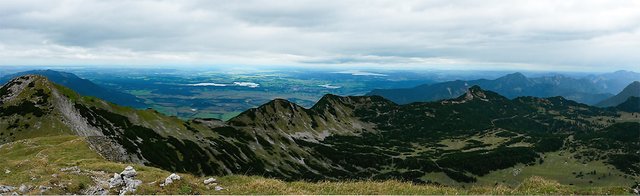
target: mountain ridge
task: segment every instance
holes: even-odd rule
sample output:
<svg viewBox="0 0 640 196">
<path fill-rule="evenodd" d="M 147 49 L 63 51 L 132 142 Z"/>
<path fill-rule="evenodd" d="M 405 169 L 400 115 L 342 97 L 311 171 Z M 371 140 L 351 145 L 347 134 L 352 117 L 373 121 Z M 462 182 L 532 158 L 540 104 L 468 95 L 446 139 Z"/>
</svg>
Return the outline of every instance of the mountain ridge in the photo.
<svg viewBox="0 0 640 196">
<path fill-rule="evenodd" d="M 610 96 L 610 94 L 601 92 L 586 79 L 576 79 L 560 75 L 533 78 L 529 78 L 519 72 L 508 74 L 493 80 L 482 79 L 466 81 L 462 80 L 458 80 L 431 84 L 420 85 L 412 88 L 394 89 L 374 89 L 365 95 L 380 95 L 393 101 L 400 104 L 407 104 L 413 102 L 418 102 L 435 101 L 445 99 L 454 98 L 465 93 L 469 86 L 477 85 L 495 92 L 499 92 L 502 95 L 509 98 L 515 98 L 521 96 L 529 96 L 544 97 L 561 96 L 584 103 L 590 104 L 594 104 Z"/>
<path fill-rule="evenodd" d="M 29 88 L 30 81 L 4 85 L 0 97 L 15 97 L 0 104 L 3 110 L 21 112 L 0 115 L 0 122 L 19 128 L 0 127 L 3 143 L 15 141 L 17 136 L 25 138 L 34 136 L 32 131 L 41 121 L 70 131 L 61 134 L 79 134 L 72 131 L 62 114 L 43 113 L 37 115 L 19 110 L 5 110 L 25 101 L 33 103 L 35 108 L 58 110 L 60 100 L 66 100 L 66 110 L 96 132 L 87 132 L 88 138 L 99 138 L 93 148 L 106 158 L 118 161 L 142 163 L 172 171 L 209 175 L 250 174 L 289 180 L 397 179 L 419 183 L 434 182 L 458 185 L 472 183 L 493 184 L 489 177 L 521 165 L 530 169 L 543 165 L 542 160 L 556 152 L 568 153 L 560 157 L 570 161 L 576 168 L 584 162 L 610 165 L 611 170 L 603 166 L 599 172 L 612 172 L 621 177 L 610 177 L 628 184 L 632 178 L 625 180 L 620 176 L 629 176 L 640 170 L 640 166 L 623 164 L 617 156 L 636 158 L 636 154 L 590 145 L 590 138 L 567 140 L 570 136 L 599 131 L 611 126 L 610 131 L 619 132 L 620 127 L 612 126 L 618 122 L 637 121 L 633 116 L 620 115 L 620 111 L 593 107 L 558 97 L 550 98 L 520 97 L 511 99 L 476 86 L 467 89 L 468 94 L 457 98 L 440 101 L 398 105 L 379 96 L 346 96 L 326 95 L 312 107 L 308 109 L 282 99 L 274 100 L 252 109 L 225 123 L 216 120 L 196 119 L 185 121 L 150 110 L 137 110 L 112 104 L 93 97 L 83 97 L 66 88 L 53 84 L 41 76 L 26 76 L 22 79 L 41 80 Z M 560 182 L 587 185 L 590 179 L 603 187 L 608 181 L 599 181 L 594 178 L 569 178 Z M 592 160 L 583 158 L 580 153 L 613 154 Z M 15 94 L 11 85 L 26 85 L 24 93 Z M 632 149 L 638 144 L 624 140 L 622 149 Z M 45 96 L 48 104 L 35 105 Z M 115 149 L 101 149 L 107 146 L 122 146 Z M 117 156 L 120 148 L 128 155 Z M 435 174 L 442 175 L 438 178 L 428 177 Z M 37 93 L 40 87 L 44 93 Z M 500 183 L 519 183 L 515 181 Z"/>
</svg>

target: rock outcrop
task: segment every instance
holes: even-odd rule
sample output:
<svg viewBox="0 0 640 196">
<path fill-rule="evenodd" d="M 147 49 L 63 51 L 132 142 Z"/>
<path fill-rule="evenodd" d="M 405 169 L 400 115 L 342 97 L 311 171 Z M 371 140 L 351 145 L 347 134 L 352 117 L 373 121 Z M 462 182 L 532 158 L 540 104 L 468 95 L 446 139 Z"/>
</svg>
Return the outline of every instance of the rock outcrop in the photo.
<svg viewBox="0 0 640 196">
<path fill-rule="evenodd" d="M 141 185 L 143 181 L 134 179 L 134 177 L 138 174 L 132 166 L 127 166 L 120 174 L 116 173 L 114 173 L 113 177 L 107 182 L 109 182 L 109 186 L 110 190 L 112 188 L 121 187 L 121 188 L 118 194 L 123 195 L 129 192 L 129 193 L 133 193 L 136 191 L 137 187 Z"/>
<path fill-rule="evenodd" d="M 217 182 L 218 181 L 214 178 L 207 178 L 209 179 L 205 179 L 203 183 L 206 185 L 212 184 Z"/>
<path fill-rule="evenodd" d="M 181 179 L 182 178 L 178 175 L 174 173 L 173 173 L 167 177 L 164 182 L 165 183 L 161 183 L 160 186 L 163 187 L 173 183 L 173 182 Z"/>
<path fill-rule="evenodd" d="M 10 186 L 0 185 L 0 193 L 7 193 L 11 192 L 16 189 L 16 187 Z"/>
</svg>

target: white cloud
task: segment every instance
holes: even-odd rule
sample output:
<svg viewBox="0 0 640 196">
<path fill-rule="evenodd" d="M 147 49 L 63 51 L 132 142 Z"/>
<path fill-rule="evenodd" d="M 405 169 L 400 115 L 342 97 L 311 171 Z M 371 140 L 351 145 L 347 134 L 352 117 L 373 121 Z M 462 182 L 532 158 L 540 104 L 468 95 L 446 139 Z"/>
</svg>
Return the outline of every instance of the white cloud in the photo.
<svg viewBox="0 0 640 196">
<path fill-rule="evenodd" d="M 259 87 L 259 84 L 251 82 L 233 82 L 234 85 L 239 86 L 247 87 L 251 88 L 255 88 Z"/>
<path fill-rule="evenodd" d="M 52 1 L 23 0 L 19 1 L 0 1 L 0 65 L 38 64 L 107 65 L 111 64 L 124 65 L 286 65 L 309 66 L 369 66 L 385 68 L 498 69 L 552 69 L 573 70 L 577 68 L 597 70 L 624 69 L 640 70 L 640 6 L 640 1 L 577 0 L 556 1 L 550 0 L 528 1 L 524 0 L 504 1 L 451 1 L 447 0 L 407 1 L 376 0 L 368 1 L 311 1 L 307 0 L 289 1 L 215 1 L 195 0 L 173 1 L 68 0 Z"/>
<path fill-rule="evenodd" d="M 338 89 L 342 87 L 340 86 L 336 86 L 329 84 L 322 84 L 324 85 L 319 85 L 317 86 L 329 89 Z"/>
<path fill-rule="evenodd" d="M 346 70 L 348 71 L 343 71 L 335 72 L 333 73 L 348 74 L 355 76 L 389 76 L 385 74 L 384 74 L 369 72 L 362 71 L 356 70 Z"/>
<path fill-rule="evenodd" d="M 196 83 L 194 84 L 188 84 L 188 86 L 209 86 L 220 87 L 224 87 L 228 86 L 227 84 L 211 83 Z"/>
</svg>

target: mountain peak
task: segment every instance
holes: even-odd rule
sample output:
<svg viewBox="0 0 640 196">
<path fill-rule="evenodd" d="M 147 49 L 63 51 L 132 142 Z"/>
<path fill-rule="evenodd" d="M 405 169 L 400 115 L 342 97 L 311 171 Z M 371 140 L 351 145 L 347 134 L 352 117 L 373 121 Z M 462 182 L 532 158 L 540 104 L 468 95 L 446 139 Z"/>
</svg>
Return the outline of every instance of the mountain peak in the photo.
<svg viewBox="0 0 640 196">
<path fill-rule="evenodd" d="M 264 106 L 281 106 L 285 108 L 292 108 L 299 107 L 298 105 L 294 103 L 289 101 L 289 100 L 281 98 L 276 98 L 272 100 L 263 105 Z"/>
<path fill-rule="evenodd" d="M 623 94 L 627 95 L 627 94 L 631 96 L 640 96 L 640 81 L 634 81 L 625 87 L 619 94 Z"/>
<path fill-rule="evenodd" d="M 330 94 L 324 94 L 316 103 L 312 108 L 321 108 L 332 107 L 335 103 L 342 102 L 341 99 L 342 97 L 336 95 Z"/>
<path fill-rule="evenodd" d="M 485 91 L 478 85 L 474 85 L 468 89 L 471 91 Z"/>
<path fill-rule="evenodd" d="M 51 83 L 46 77 L 38 75 L 25 75 L 18 77 L 12 79 L 0 88 L 0 104 L 4 103 L 11 102 L 18 99 L 46 99 L 46 97 L 42 98 L 37 97 L 43 97 L 44 91 L 51 91 L 45 88 L 50 88 Z"/>
<path fill-rule="evenodd" d="M 486 100 L 487 96 L 485 92 L 480 86 L 476 85 L 474 85 L 468 89 L 464 96 L 466 100 L 470 100 L 476 98 L 478 98 L 482 100 Z"/>
<path fill-rule="evenodd" d="M 619 70 L 612 73 L 619 74 L 625 74 L 634 73 L 634 72 L 626 70 Z"/>
<path fill-rule="evenodd" d="M 33 74 L 29 74 L 18 77 L 16 77 L 10 80 L 7 84 L 8 85 L 13 85 L 22 83 L 27 82 L 31 82 L 35 81 L 42 82 L 48 82 L 48 79 L 45 77 L 41 75 Z"/>
<path fill-rule="evenodd" d="M 466 93 L 453 100 L 447 100 L 442 103 L 464 103 L 468 101 L 474 100 L 478 100 L 487 102 L 493 100 L 503 100 L 508 99 L 496 93 L 491 91 L 487 91 L 483 89 L 479 86 L 475 85 L 467 89 Z"/>
<path fill-rule="evenodd" d="M 508 74 L 502 77 L 499 78 L 503 79 L 527 79 L 527 77 L 523 74 L 519 72 L 515 72 L 515 73 Z"/>
<path fill-rule="evenodd" d="M 72 89 L 80 95 L 97 97 L 107 101 L 121 105 L 139 108 L 146 108 L 146 105 L 143 100 L 132 95 L 114 90 L 105 88 L 94 83 L 86 79 L 81 78 L 72 73 L 46 69 L 48 70 L 32 70 L 4 76 L 0 78 L 0 83 L 5 82 L 17 77 L 28 75 L 37 75 L 41 77 L 46 77 L 47 80 L 66 87 Z"/>
</svg>

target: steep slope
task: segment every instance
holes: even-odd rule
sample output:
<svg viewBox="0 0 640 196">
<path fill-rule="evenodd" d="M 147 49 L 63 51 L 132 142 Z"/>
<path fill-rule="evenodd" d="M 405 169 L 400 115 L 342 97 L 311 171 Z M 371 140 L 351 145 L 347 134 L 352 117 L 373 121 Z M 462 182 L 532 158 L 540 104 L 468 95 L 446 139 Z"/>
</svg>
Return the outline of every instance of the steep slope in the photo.
<svg viewBox="0 0 640 196">
<path fill-rule="evenodd" d="M 67 87 L 84 96 L 92 96 L 124 106 L 127 106 L 137 108 L 146 108 L 147 106 L 143 100 L 132 95 L 114 90 L 105 88 L 85 79 L 80 78 L 72 73 L 50 70 L 32 70 L 9 75 L 0 78 L 0 84 L 3 84 L 16 77 L 26 75 L 41 75 L 56 83 Z"/>
<path fill-rule="evenodd" d="M 602 101 L 597 104 L 597 106 L 602 107 L 609 107 L 618 105 L 624 102 L 631 97 L 640 97 L 640 81 L 635 81 L 625 87 L 621 92 L 614 96 Z"/>
<path fill-rule="evenodd" d="M 75 133 L 72 129 L 60 120 L 63 116 L 64 111 L 57 109 L 53 106 L 64 103 L 53 101 L 55 96 L 60 94 L 52 92 L 53 86 L 41 81 L 46 80 L 42 77 L 18 77 L 0 88 L 0 105 L 2 106 L 0 110 L 0 139 L 0 143 L 5 143 L 17 140 L 33 137 Z"/>
<path fill-rule="evenodd" d="M 189 130 L 187 123 L 175 118 L 164 116 L 152 110 L 138 111 L 114 105 L 96 98 L 81 96 L 67 88 L 51 83 L 44 76 L 27 75 L 13 79 L 0 89 L 0 96 L 2 104 L 2 126 L 2 144 L 21 139 L 41 136 L 60 135 L 77 135 L 87 137 L 90 145 L 104 157 L 111 160 L 149 164 L 175 171 L 191 172 L 196 173 L 220 174 L 229 173 L 239 164 L 248 164 L 249 160 L 236 160 L 245 155 L 236 148 L 236 153 L 231 155 L 220 152 L 218 148 L 212 148 L 216 141 L 228 148 L 235 148 L 234 142 L 223 140 L 218 142 L 219 136 L 208 131 Z M 244 152 L 251 152 L 243 141 Z M 200 141 L 205 137 L 218 137 L 205 141 Z M 225 159 L 228 163 L 220 162 Z"/>
<path fill-rule="evenodd" d="M 454 98 L 465 93 L 466 89 L 473 85 L 477 85 L 485 89 L 497 92 L 506 97 L 511 98 L 522 96 L 528 96 L 545 97 L 560 96 L 580 102 L 590 104 L 596 103 L 611 95 L 603 93 L 590 82 L 585 79 L 577 79 L 561 76 L 554 76 L 534 78 L 528 78 L 520 73 L 513 73 L 493 80 L 479 79 L 481 80 L 461 81 L 461 80 L 425 85 L 421 85 L 413 88 L 401 89 L 375 89 L 366 95 L 379 95 L 400 104 L 406 104 L 414 102 L 426 102 Z"/>
<path fill-rule="evenodd" d="M 86 137 L 93 149 L 109 160 L 139 163 L 155 166 L 172 171 L 219 175 L 237 173 L 273 176 L 285 179 L 320 179 L 325 177 L 321 173 L 332 169 L 332 167 L 313 157 L 295 143 L 293 137 L 304 138 L 306 134 L 290 134 L 293 128 L 299 129 L 303 127 L 283 127 L 279 131 L 270 126 L 262 131 L 253 128 L 228 126 L 214 119 L 196 119 L 185 122 L 174 117 L 168 117 L 152 110 L 138 110 L 117 106 L 97 98 L 81 96 L 67 88 L 51 83 L 44 76 L 28 75 L 11 80 L 0 89 L 1 113 L 2 119 L 0 138 L 3 143 L 34 137 L 57 135 L 77 135 Z M 265 111 L 270 114 L 276 110 L 266 109 L 270 103 L 255 111 Z M 330 130 L 343 130 L 339 128 L 331 128 L 321 123 L 317 126 Z M 304 122 L 299 115 L 293 118 L 295 122 Z M 282 107 L 280 101 L 274 101 L 278 108 Z M 332 125 L 331 120 L 323 123 Z M 250 123 L 255 126 L 260 123 Z"/>
<path fill-rule="evenodd" d="M 8 125 L 0 129 L 0 139 L 1 143 L 5 143 L 22 139 L 35 137 L 59 135 L 71 135 L 71 134 L 95 138 L 93 142 L 94 147 L 104 151 L 115 160 L 140 162 L 140 160 L 130 155 L 121 145 L 115 144 L 107 140 L 101 140 L 105 136 L 101 130 L 104 127 L 95 127 L 77 110 L 74 102 L 79 101 L 80 97 L 68 89 L 50 82 L 44 76 L 26 75 L 13 79 L 0 88 L 0 102 L 2 110 L 0 111 L 2 125 Z"/>
</svg>

